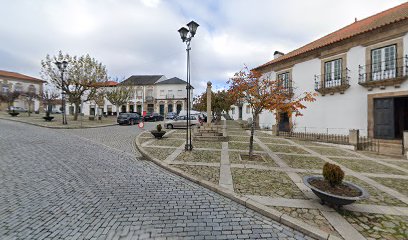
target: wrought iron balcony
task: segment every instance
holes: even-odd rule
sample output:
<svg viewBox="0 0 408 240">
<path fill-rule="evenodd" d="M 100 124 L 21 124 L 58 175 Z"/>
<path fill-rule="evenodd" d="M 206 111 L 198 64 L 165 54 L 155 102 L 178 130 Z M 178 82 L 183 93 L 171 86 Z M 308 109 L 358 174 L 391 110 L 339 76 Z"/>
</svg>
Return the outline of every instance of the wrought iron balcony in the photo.
<svg viewBox="0 0 408 240">
<path fill-rule="evenodd" d="M 167 94 L 166 97 L 166 99 L 174 99 L 174 94 Z"/>
<path fill-rule="evenodd" d="M 154 97 L 152 96 L 146 96 L 145 99 L 146 102 L 153 102 L 154 101 Z"/>
<path fill-rule="evenodd" d="M 334 72 L 326 74 L 320 75 L 315 75 L 314 80 L 315 78 L 315 90 L 323 95 L 330 93 L 330 94 L 334 94 L 335 92 L 339 92 L 342 94 L 350 87 L 349 80 L 350 79 L 349 74 L 349 69 L 346 68 L 340 72 Z"/>
<path fill-rule="evenodd" d="M 392 86 L 399 87 L 401 83 L 407 79 L 408 73 L 408 55 L 404 56 L 406 57 L 401 58 L 393 59 L 377 63 L 372 63 L 368 65 L 363 66 L 359 65 L 359 84 L 363 86 L 371 89 L 375 87 L 379 87 Z"/>
</svg>

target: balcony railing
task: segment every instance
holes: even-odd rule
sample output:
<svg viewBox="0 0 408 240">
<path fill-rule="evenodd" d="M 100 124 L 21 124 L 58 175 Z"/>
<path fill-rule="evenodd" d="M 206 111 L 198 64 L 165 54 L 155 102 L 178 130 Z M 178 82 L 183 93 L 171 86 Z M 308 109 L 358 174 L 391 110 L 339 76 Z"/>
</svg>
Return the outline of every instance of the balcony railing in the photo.
<svg viewBox="0 0 408 240">
<path fill-rule="evenodd" d="M 314 79 L 315 81 L 315 90 L 323 95 L 327 94 L 328 93 L 333 94 L 336 92 L 344 93 L 344 91 L 350 87 L 349 80 L 350 79 L 349 74 L 349 69 L 345 69 L 339 72 L 334 72 L 326 74 L 320 75 L 315 75 Z"/>
<path fill-rule="evenodd" d="M 281 80 L 281 82 L 279 84 L 283 86 L 282 91 L 283 91 L 291 96 L 293 95 L 292 80 L 293 79 L 289 79 L 286 81 Z"/>
<path fill-rule="evenodd" d="M 371 88 L 375 87 L 379 87 L 392 86 L 399 87 L 400 84 L 407 79 L 408 73 L 408 55 L 404 56 L 406 57 L 393 59 L 377 63 L 372 63 L 368 65 L 363 66 L 359 65 L 359 84 L 365 87 Z"/>
<path fill-rule="evenodd" d="M 174 99 L 174 94 L 167 94 L 166 97 L 166 99 Z"/>
<path fill-rule="evenodd" d="M 145 98 L 146 102 L 153 102 L 154 101 L 154 97 L 152 96 L 146 96 Z"/>
</svg>

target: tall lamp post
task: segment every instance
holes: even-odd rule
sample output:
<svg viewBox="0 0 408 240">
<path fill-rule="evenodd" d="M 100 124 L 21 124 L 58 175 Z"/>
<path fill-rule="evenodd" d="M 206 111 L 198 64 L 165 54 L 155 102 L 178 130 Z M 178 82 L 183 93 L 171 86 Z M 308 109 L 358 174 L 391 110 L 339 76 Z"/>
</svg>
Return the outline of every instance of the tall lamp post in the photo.
<svg viewBox="0 0 408 240">
<path fill-rule="evenodd" d="M 186 87 L 187 91 L 187 106 L 186 113 L 187 111 L 186 136 L 186 142 L 185 149 L 186 151 L 190 151 L 194 148 L 193 147 L 191 139 L 191 126 L 190 121 L 191 123 L 190 114 L 191 103 L 190 101 L 191 96 L 191 92 L 190 69 L 190 51 L 191 49 L 190 44 L 193 37 L 194 37 L 199 24 L 193 21 L 192 21 L 187 24 L 188 28 L 188 29 L 185 27 L 181 27 L 178 31 L 180 34 L 182 41 L 186 43 L 187 59 L 187 83 Z"/>
<path fill-rule="evenodd" d="M 68 62 L 64 60 L 65 61 L 56 61 L 55 63 L 57 66 L 61 74 L 61 87 L 62 105 L 62 110 L 63 108 L 62 115 L 62 124 L 65 125 L 67 124 L 66 110 L 66 106 L 65 95 L 66 95 L 64 85 L 64 80 L 63 75 L 67 67 L 68 63 Z"/>
</svg>

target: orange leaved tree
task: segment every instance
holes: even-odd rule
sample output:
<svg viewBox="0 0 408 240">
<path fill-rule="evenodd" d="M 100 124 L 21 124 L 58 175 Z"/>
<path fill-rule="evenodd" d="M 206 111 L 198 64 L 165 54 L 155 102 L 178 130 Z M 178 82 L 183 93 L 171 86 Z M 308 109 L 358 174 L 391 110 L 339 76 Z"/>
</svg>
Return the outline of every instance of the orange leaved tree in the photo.
<svg viewBox="0 0 408 240">
<path fill-rule="evenodd" d="M 249 148 L 249 158 L 252 158 L 253 154 L 253 141 L 254 131 L 259 114 L 266 110 L 273 112 L 277 115 L 282 112 L 295 113 L 296 116 L 301 116 L 299 110 L 307 108 L 306 107 L 303 102 L 311 102 L 315 101 L 314 94 L 306 92 L 299 96 L 294 96 L 291 90 L 284 86 L 281 80 L 272 80 L 268 77 L 264 76 L 258 71 L 250 70 L 245 66 L 242 70 L 236 73 L 228 82 L 230 95 L 235 102 L 239 100 L 248 103 L 252 111 L 252 115 L 253 119 L 251 127 L 250 143 Z"/>
</svg>

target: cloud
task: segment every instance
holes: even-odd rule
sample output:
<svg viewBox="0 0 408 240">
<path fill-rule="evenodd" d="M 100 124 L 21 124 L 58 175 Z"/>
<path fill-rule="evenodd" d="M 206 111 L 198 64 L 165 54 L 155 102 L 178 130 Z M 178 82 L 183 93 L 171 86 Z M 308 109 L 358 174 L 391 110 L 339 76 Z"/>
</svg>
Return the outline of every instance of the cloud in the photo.
<svg viewBox="0 0 408 240">
<path fill-rule="evenodd" d="M 2 8 L 2 18 L 8 21 L 0 21 L 0 68 L 39 77 L 41 59 L 47 54 L 55 54 L 60 50 L 76 55 L 89 54 L 105 64 L 111 76 L 126 77 L 136 74 L 163 74 L 169 77 L 186 78 L 186 52 L 177 30 L 193 19 L 201 24 L 192 42 L 191 58 L 192 73 L 191 78 L 196 94 L 205 90 L 207 81 L 212 81 L 214 88 L 222 89 L 228 79 L 245 64 L 252 68 L 272 59 L 274 50 L 288 52 L 353 22 L 355 17 L 361 19 L 404 2 L 400 0 L 366 0 L 354 1 L 350 0 L 338 1 L 316 0 L 312 1 L 290 0 L 286 1 L 268 0 L 225 0 L 221 1 L 213 0 L 200 1 L 196 0 L 142 0 L 138 1 L 126 0 L 117 1 L 113 0 L 94 1 L 89 0 L 56 1 L 50 0 L 34 1 L 26 0 L 14 1 L 0 0 Z"/>
</svg>

